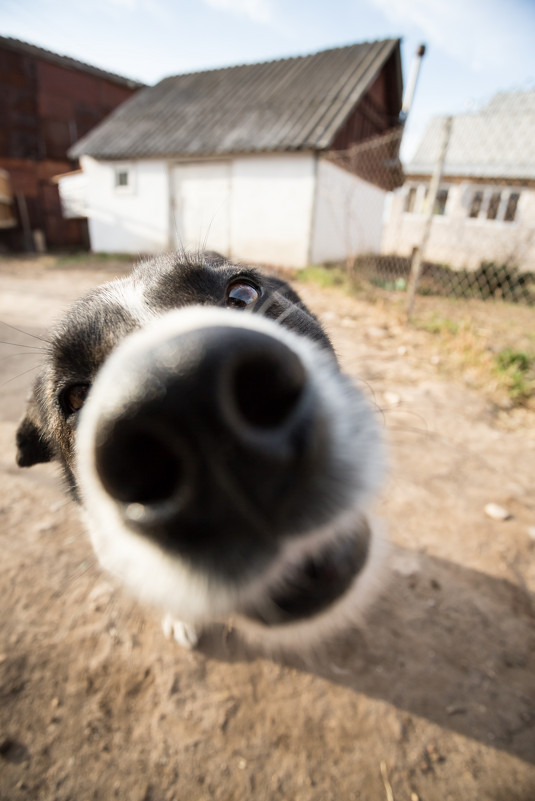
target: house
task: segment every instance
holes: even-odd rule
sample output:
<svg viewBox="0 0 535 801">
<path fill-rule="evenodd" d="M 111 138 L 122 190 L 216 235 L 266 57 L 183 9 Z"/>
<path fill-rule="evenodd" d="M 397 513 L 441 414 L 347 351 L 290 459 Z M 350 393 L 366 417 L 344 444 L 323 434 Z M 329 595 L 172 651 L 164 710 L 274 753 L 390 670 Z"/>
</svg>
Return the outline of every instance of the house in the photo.
<svg viewBox="0 0 535 801">
<path fill-rule="evenodd" d="M 91 245 L 93 250 L 152 253 L 181 247 L 214 249 L 234 259 L 293 266 L 343 258 L 351 253 L 379 251 L 383 206 L 387 191 L 400 183 L 399 147 L 402 82 L 399 40 L 393 39 L 332 49 L 306 56 L 169 77 L 135 95 L 69 150 L 72 158 L 79 158 L 85 176 Z M 386 132 L 394 146 L 367 148 L 367 144 Z M 341 158 L 361 142 L 368 158 Z"/>
<path fill-rule="evenodd" d="M 0 36 L 0 174 L 2 178 L 0 193 L 0 247 L 15 249 L 33 249 L 34 239 L 51 247 L 79 246 L 87 242 L 87 220 L 78 218 L 66 219 L 62 216 L 57 184 L 52 181 L 52 176 L 72 170 L 77 163 L 66 154 L 70 146 L 102 120 L 117 106 L 132 95 L 142 84 L 12 38 Z"/>
<path fill-rule="evenodd" d="M 496 94 L 480 111 L 453 116 L 450 136 L 436 200 L 429 239 L 425 254 L 425 260 L 460 269 L 476 270 L 484 261 L 531 271 L 535 270 L 535 90 Z M 410 256 L 421 240 L 427 210 L 426 197 L 432 174 L 438 159 L 443 139 L 444 118 L 438 117 L 431 120 L 412 160 L 405 168 L 406 184 L 395 193 L 383 236 L 382 251 L 386 254 Z"/>
</svg>

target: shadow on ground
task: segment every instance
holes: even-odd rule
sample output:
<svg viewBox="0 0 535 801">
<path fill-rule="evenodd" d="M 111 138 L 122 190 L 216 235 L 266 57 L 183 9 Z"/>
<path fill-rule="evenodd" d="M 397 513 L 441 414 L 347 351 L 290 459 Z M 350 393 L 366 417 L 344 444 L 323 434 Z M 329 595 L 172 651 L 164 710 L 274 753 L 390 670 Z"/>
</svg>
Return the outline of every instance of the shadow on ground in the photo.
<svg viewBox="0 0 535 801">
<path fill-rule="evenodd" d="M 392 549 L 392 575 L 387 592 L 380 597 L 368 617 L 366 629 L 333 641 L 330 648 L 303 658 L 281 653 L 269 655 L 284 664 L 313 673 L 339 685 L 381 700 L 461 734 L 515 755 L 528 762 L 535 762 L 535 605 L 532 595 L 509 582 L 449 561 L 399 548 Z M 206 656 L 228 662 L 244 661 L 267 655 L 261 643 L 250 644 L 238 631 L 215 626 L 205 630 L 199 648 Z M 530 687 L 526 685 L 526 672 L 532 676 Z"/>
</svg>

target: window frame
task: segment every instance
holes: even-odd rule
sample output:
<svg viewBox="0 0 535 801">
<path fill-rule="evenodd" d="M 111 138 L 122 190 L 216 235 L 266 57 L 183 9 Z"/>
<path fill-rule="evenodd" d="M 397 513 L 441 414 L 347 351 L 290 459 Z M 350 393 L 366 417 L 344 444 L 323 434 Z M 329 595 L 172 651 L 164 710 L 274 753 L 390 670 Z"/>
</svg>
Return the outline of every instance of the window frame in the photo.
<svg viewBox="0 0 535 801">
<path fill-rule="evenodd" d="M 523 188 L 497 184 L 471 184 L 470 193 L 467 205 L 466 220 L 472 222 L 495 224 L 500 223 L 509 225 L 518 223 L 518 209 Z M 482 195 L 482 199 L 478 209 L 477 215 L 473 215 L 474 203 L 477 195 Z M 513 197 L 516 197 L 511 218 L 507 216 Z"/>
<path fill-rule="evenodd" d="M 113 189 L 116 194 L 134 194 L 135 190 L 136 179 L 134 165 L 130 163 L 122 163 L 114 165 L 113 170 Z M 123 175 L 126 175 L 126 183 L 121 183 L 119 177 Z"/>
</svg>

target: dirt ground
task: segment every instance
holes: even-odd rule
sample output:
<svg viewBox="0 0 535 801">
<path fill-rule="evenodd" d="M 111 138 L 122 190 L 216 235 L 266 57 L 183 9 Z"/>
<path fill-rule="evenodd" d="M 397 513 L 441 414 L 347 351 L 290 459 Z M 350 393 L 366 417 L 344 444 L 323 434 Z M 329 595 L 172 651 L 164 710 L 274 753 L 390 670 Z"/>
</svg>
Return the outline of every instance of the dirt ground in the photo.
<svg viewBox="0 0 535 801">
<path fill-rule="evenodd" d="M 128 266 L 124 263 L 87 262 L 68 267 L 51 259 L 0 261 L 0 320 L 29 334 L 2 325 L 0 338 L 22 346 L 2 345 L 0 409 L 0 800 L 109 801 L 237 800 L 346 801 L 528 801 L 535 798 L 535 495 L 535 414 L 524 415 L 521 424 L 508 426 L 483 393 L 444 376 L 432 334 L 404 327 L 386 303 L 373 304 L 309 284 L 298 288 L 324 322 L 347 369 L 366 386 L 381 411 L 390 451 L 389 482 L 375 510 L 388 531 L 391 548 L 383 589 L 362 624 L 309 653 L 271 655 L 244 641 L 238 630 L 215 627 L 206 633 L 198 650 L 190 653 L 162 636 L 159 613 L 140 608 L 99 572 L 73 505 L 65 499 L 53 466 L 19 470 L 14 464 L 14 434 L 40 353 L 37 339 L 71 298 Z M 483 508 L 493 501 L 512 513 L 507 521 L 489 519 Z M 535 327 L 532 310 L 523 309 L 527 326 Z"/>
</svg>

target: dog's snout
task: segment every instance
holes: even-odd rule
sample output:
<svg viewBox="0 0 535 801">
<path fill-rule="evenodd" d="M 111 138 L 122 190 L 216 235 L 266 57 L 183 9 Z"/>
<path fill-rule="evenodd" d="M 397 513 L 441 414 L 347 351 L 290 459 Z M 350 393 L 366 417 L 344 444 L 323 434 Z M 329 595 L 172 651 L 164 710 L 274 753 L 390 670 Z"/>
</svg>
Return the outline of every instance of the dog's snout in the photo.
<svg viewBox="0 0 535 801">
<path fill-rule="evenodd" d="M 251 348 L 245 347 L 232 355 L 227 374 L 227 400 L 244 424 L 254 429 L 263 429 L 272 430 L 285 425 L 297 406 L 306 383 L 306 372 L 297 355 L 280 342 L 266 337 L 260 348 L 257 344 Z"/>
<path fill-rule="evenodd" d="M 141 262 L 132 273 L 93 290 L 74 304 L 50 336 L 47 359 L 17 433 L 18 461 L 22 466 L 59 458 L 70 492 L 81 503 L 94 549 L 102 565 L 123 581 L 135 595 L 191 622 L 225 618 L 236 613 L 279 630 L 290 623 L 317 619 L 319 628 L 336 601 L 352 597 L 354 584 L 368 568 L 374 539 L 363 528 L 365 508 L 382 477 L 381 432 L 366 396 L 342 369 L 321 323 L 285 281 L 244 265 L 233 265 L 221 256 L 183 253 Z"/>
<path fill-rule="evenodd" d="M 116 420 L 102 427 L 97 438 L 95 453 L 96 468 L 104 488 L 113 499 L 124 504 L 154 505 L 167 502 L 172 498 L 177 497 L 184 488 L 185 468 L 185 461 L 179 447 L 174 444 L 153 426 L 135 416 L 131 418 L 127 417 Z"/>
<path fill-rule="evenodd" d="M 295 471 L 307 476 L 306 468 L 313 458 L 317 440 L 308 374 L 299 356 L 282 341 L 264 332 L 233 326 L 209 326 L 155 342 L 129 360 L 123 360 L 116 382 L 126 385 L 100 422 L 95 435 L 95 466 L 102 485 L 129 523 L 177 548 L 200 547 L 202 532 L 235 528 L 254 534 L 257 541 L 265 535 L 263 519 L 291 518 L 294 501 L 297 506 L 300 487 Z"/>
</svg>

